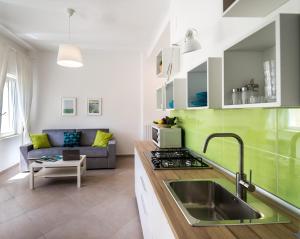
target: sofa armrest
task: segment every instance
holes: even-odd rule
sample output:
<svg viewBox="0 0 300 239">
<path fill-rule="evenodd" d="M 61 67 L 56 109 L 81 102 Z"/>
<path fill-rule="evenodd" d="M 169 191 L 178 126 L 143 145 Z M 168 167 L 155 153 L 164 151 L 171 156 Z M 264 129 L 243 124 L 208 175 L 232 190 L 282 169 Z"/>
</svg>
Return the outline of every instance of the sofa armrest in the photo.
<svg viewBox="0 0 300 239">
<path fill-rule="evenodd" d="M 116 166 L 116 140 L 114 139 L 110 139 L 112 140 L 109 140 L 107 148 L 108 148 L 108 168 L 115 168 Z"/>
<path fill-rule="evenodd" d="M 27 145 L 20 146 L 20 168 L 21 172 L 24 172 L 29 171 L 29 167 L 28 152 L 32 150 L 33 150 L 33 145 L 31 144 L 25 144 Z"/>
<path fill-rule="evenodd" d="M 32 150 L 33 150 L 33 145 L 31 144 L 25 144 L 27 145 L 20 146 L 20 151 L 24 158 L 27 158 L 28 152 Z"/>
</svg>

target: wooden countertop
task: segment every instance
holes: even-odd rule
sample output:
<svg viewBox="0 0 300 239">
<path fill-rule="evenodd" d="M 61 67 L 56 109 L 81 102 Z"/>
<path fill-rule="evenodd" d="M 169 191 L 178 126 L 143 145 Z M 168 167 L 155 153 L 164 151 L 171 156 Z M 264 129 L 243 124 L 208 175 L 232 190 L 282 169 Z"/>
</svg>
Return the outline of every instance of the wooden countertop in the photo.
<svg viewBox="0 0 300 239">
<path fill-rule="evenodd" d="M 136 141 L 135 147 L 139 155 L 153 187 L 159 202 L 166 216 L 176 238 L 181 239 L 238 239 L 289 239 L 291 238 L 295 239 L 295 233 L 299 231 L 300 222 L 299 218 L 285 211 L 266 198 L 259 196 L 260 200 L 264 201 L 265 203 L 288 216 L 292 223 L 284 224 L 254 225 L 244 226 L 226 226 L 192 227 L 186 220 L 165 186 L 162 180 L 179 179 L 191 179 L 214 178 L 225 178 L 233 180 L 215 169 L 183 170 L 153 170 L 151 164 L 150 160 L 145 157 L 144 152 L 150 151 L 155 149 L 154 144 L 149 141 Z"/>
</svg>

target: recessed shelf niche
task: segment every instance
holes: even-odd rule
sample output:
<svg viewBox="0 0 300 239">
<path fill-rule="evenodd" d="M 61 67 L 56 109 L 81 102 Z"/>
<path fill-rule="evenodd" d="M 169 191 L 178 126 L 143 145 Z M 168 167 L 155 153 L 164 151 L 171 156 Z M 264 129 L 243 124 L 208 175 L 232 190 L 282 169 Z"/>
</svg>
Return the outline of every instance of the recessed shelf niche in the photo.
<svg viewBox="0 0 300 239">
<path fill-rule="evenodd" d="M 193 69 L 188 72 L 187 83 L 187 109 L 196 109 L 217 108 L 221 108 L 222 104 L 222 97 L 221 99 L 222 91 L 222 62 L 221 58 L 210 57 L 199 65 Z"/>
<path fill-rule="evenodd" d="M 299 92 L 300 84 L 299 80 L 300 76 L 299 68 L 300 60 L 300 50 L 299 46 L 300 38 L 300 14 L 281 14 L 274 20 L 266 24 L 224 51 L 223 64 L 223 108 L 230 108 L 268 107 L 291 106 L 300 106 L 300 96 Z M 232 89 L 236 88 L 240 88 L 248 84 L 252 78 L 254 82 L 259 85 L 257 101 L 250 104 L 233 104 L 232 95 Z M 266 73 L 265 63 L 269 61 L 269 67 L 272 67 L 274 89 L 273 97 L 268 97 L 266 93 L 267 81 L 266 75 L 270 74 L 270 71 Z"/>
</svg>

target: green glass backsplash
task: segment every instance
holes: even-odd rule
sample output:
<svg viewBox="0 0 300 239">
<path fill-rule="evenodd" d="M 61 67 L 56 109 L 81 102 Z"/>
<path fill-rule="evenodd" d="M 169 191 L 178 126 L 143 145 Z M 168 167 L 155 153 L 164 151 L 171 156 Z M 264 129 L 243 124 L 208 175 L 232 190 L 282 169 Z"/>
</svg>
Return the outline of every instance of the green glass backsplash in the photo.
<svg viewBox="0 0 300 239">
<path fill-rule="evenodd" d="M 238 134 L 244 140 L 245 148 L 245 174 L 252 168 L 253 176 L 253 182 L 259 186 L 299 208 L 300 208 L 300 109 L 244 109 L 240 110 L 176 110 L 171 112 L 171 116 L 177 116 L 179 120 L 178 124 L 184 129 L 185 135 L 185 146 L 193 150 L 202 154 L 202 147 L 207 136 L 212 133 L 221 132 L 232 132 Z M 206 156 L 210 159 L 233 172 L 238 171 L 238 166 L 239 148 L 237 142 L 233 139 L 226 138 L 226 139 L 215 138 L 210 142 Z"/>
</svg>

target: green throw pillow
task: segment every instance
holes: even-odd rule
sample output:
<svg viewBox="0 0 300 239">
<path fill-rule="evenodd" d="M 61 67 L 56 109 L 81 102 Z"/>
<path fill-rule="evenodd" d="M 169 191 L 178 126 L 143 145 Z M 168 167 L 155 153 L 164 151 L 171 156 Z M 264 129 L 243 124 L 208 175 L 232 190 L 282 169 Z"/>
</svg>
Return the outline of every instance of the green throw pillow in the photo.
<svg viewBox="0 0 300 239">
<path fill-rule="evenodd" d="M 95 137 L 94 142 L 92 146 L 95 147 L 107 147 L 109 141 L 112 137 L 113 135 L 110 133 L 108 133 L 98 130 Z"/>
<path fill-rule="evenodd" d="M 46 148 L 50 148 L 51 146 L 50 142 L 49 144 L 48 135 L 46 134 L 30 134 L 30 136 L 33 146 L 34 149 Z"/>
</svg>

